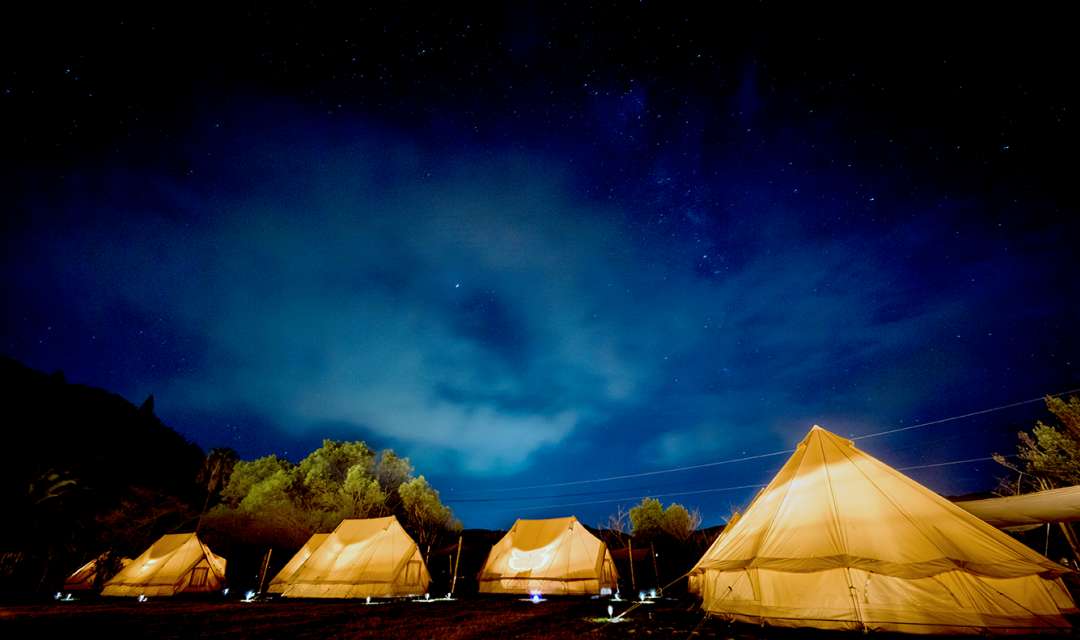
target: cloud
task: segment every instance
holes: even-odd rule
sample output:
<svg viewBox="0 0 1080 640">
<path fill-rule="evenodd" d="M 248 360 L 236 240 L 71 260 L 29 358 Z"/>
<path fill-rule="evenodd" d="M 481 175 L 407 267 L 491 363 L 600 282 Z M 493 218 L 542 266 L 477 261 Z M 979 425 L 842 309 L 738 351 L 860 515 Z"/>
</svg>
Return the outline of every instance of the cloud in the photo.
<svg viewBox="0 0 1080 640">
<path fill-rule="evenodd" d="M 556 158 L 499 148 L 482 153 L 420 146 L 401 136 L 352 127 L 330 129 L 292 118 L 290 126 L 192 145 L 199 180 L 125 168 L 87 170 L 71 178 L 68 189 L 13 237 L 6 270 L 18 292 L 9 306 L 66 303 L 63 313 L 108 336 L 114 348 L 102 356 L 130 368 L 117 390 L 151 388 L 164 415 L 248 416 L 248 422 L 306 441 L 326 426 L 393 444 L 433 471 L 481 476 L 519 472 L 556 452 L 573 451 L 576 460 L 558 472 L 570 474 L 601 447 L 634 449 L 618 458 L 619 467 L 670 465 L 793 444 L 822 415 L 855 430 L 860 421 L 907 415 L 927 397 L 945 396 L 967 380 L 958 375 L 979 354 L 955 340 L 956 326 L 972 327 L 971 317 L 989 318 L 1015 283 L 1001 266 L 984 267 L 974 294 L 943 278 L 935 243 L 945 223 L 929 220 L 916 233 L 861 225 L 820 227 L 823 211 L 794 210 L 772 201 L 769 184 L 734 165 L 713 190 L 750 193 L 733 213 L 707 206 L 681 213 L 682 198 L 656 197 L 634 210 L 584 198 L 574 165 Z"/>
<path fill-rule="evenodd" d="M 295 434 L 328 422 L 356 424 L 357 431 L 386 437 L 421 459 L 452 456 L 461 470 L 473 473 L 508 472 L 520 467 L 540 448 L 557 446 L 587 418 L 594 421 L 646 394 L 653 383 L 652 358 L 661 347 L 677 350 L 695 340 L 678 307 L 688 280 L 670 288 L 672 272 L 666 265 L 642 274 L 640 266 L 651 258 L 624 235 L 617 213 L 586 206 L 574 197 L 567 178 L 539 158 L 511 154 L 494 162 L 473 156 L 431 157 L 401 141 L 362 137 L 276 146 L 265 140 L 232 156 L 247 158 L 242 171 L 221 163 L 201 193 L 160 177 L 145 207 L 136 207 L 126 188 L 146 176 L 112 173 L 105 195 L 78 204 L 93 214 L 69 234 L 50 240 L 41 257 L 82 299 L 134 308 L 198 336 L 204 352 L 197 367 L 161 372 L 154 386 L 163 411 L 172 406 L 201 413 L 260 410 L 269 422 Z M 249 186 L 246 177 L 262 170 L 260 181 Z"/>
</svg>

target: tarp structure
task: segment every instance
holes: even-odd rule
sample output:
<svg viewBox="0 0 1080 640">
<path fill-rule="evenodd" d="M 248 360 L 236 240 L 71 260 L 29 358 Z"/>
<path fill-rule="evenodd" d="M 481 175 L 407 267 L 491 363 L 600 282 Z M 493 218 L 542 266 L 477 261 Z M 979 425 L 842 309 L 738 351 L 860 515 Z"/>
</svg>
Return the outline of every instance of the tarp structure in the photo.
<svg viewBox="0 0 1080 640">
<path fill-rule="evenodd" d="M 399 597 L 425 593 L 430 583 L 430 576 L 418 547 L 394 516 L 380 518 L 343 520 L 335 530 L 310 550 L 307 558 L 298 562 L 291 574 L 285 575 L 285 569 L 273 580 L 281 585 L 279 593 L 284 597 L 313 598 Z M 296 561 L 295 556 L 288 565 Z"/>
<path fill-rule="evenodd" d="M 1052 522 L 1067 522 L 1080 520 L 1080 485 L 1026 494 L 977 500 L 955 502 L 957 506 L 985 521 L 999 528 L 1024 528 Z"/>
<path fill-rule="evenodd" d="M 1044 557 L 832 433 L 815 425 L 796 451 L 738 520 L 725 530 L 692 571 L 706 611 L 726 619 L 784 627 L 936 633 L 1026 633 L 1071 628 L 1062 614 L 1078 612 L 1060 578 L 1068 569 Z"/>
<path fill-rule="evenodd" d="M 536 520 L 518 519 L 508 533 L 493 546 L 479 575 L 479 590 L 483 593 L 508 593 L 558 595 L 576 595 L 599 594 L 603 588 L 613 593 L 617 590 L 618 575 L 606 545 L 572 517 Z"/>
<path fill-rule="evenodd" d="M 203 593 L 217 591 L 225 586 L 226 559 L 216 555 L 192 533 L 163 535 L 148 549 L 107 582 L 102 592 L 104 596 L 171 596 L 182 593 Z"/>
<path fill-rule="evenodd" d="M 312 535 L 309 539 L 303 546 L 276 575 L 271 581 L 267 589 L 267 593 L 276 593 L 280 594 L 288 583 L 289 578 L 293 576 L 304 562 L 310 557 L 312 553 L 330 534 L 322 533 L 317 533 Z"/>
<path fill-rule="evenodd" d="M 65 580 L 63 588 L 64 592 L 82 592 L 94 590 L 101 586 L 98 582 L 98 576 L 100 563 L 104 562 L 106 557 L 103 555 L 89 561 L 78 569 Z M 121 558 L 120 561 L 121 568 L 128 566 L 133 560 L 129 558 Z"/>
</svg>

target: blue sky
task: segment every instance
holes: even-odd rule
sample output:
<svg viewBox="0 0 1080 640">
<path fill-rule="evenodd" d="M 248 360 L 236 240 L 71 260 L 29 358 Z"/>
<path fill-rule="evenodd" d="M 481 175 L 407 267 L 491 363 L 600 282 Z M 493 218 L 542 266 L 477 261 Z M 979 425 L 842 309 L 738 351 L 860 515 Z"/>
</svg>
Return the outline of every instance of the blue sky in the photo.
<svg viewBox="0 0 1080 640">
<path fill-rule="evenodd" d="M 164 117 L 114 145 L 81 149 L 46 165 L 26 165 L 7 179 L 14 213 L 4 227 L 4 352 L 37 368 L 63 369 L 71 380 L 113 390 L 136 402 L 153 392 L 160 417 L 204 447 L 232 446 L 248 457 L 275 452 L 297 460 L 324 438 L 361 438 L 411 457 L 469 526 L 506 526 L 515 515 L 554 516 L 570 511 L 595 524 L 620 503 L 600 500 L 764 483 L 783 457 L 641 479 L 510 492 L 506 488 L 655 470 L 789 448 L 815 423 L 849 436 L 950 416 L 1080 386 L 1075 325 L 1075 210 L 1063 192 L 1040 188 L 1013 158 L 1034 138 L 949 128 L 948 114 L 905 120 L 918 96 L 908 94 L 894 109 L 865 84 L 835 90 L 788 79 L 766 52 L 742 53 L 701 72 L 723 78 L 714 85 L 687 71 L 668 87 L 664 75 L 571 68 L 552 77 L 528 69 L 548 55 L 538 34 L 507 26 L 506 67 L 489 86 L 439 94 L 367 94 L 343 106 L 324 93 L 199 85 Z M 868 450 L 897 466 L 927 464 L 1010 451 L 1016 431 L 1041 414 L 1036 404 L 864 443 Z M 943 494 L 985 490 L 995 485 L 992 463 L 912 471 Z M 754 493 L 748 489 L 677 497 L 715 524 Z M 398 76 L 421 73 L 402 63 Z"/>
</svg>

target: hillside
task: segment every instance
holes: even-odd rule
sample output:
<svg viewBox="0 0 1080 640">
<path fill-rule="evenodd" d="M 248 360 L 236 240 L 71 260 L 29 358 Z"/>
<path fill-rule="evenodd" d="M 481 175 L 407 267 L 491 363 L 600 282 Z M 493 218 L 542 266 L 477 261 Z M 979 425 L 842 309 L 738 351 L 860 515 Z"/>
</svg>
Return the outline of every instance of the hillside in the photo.
<svg viewBox="0 0 1080 640">
<path fill-rule="evenodd" d="M 0 467 L 0 499 L 6 505 L 8 526 L 0 530 L 0 590 L 8 592 L 47 589 L 80 561 L 110 548 L 130 554 L 151 537 L 191 520 L 203 495 L 195 481 L 204 457 L 201 449 L 162 423 L 154 414 L 152 396 L 139 407 L 119 396 L 97 388 L 68 383 L 62 373 L 46 374 L 29 368 L 9 358 L 0 358 L 0 400 L 6 414 L 3 436 L 8 457 Z"/>
</svg>

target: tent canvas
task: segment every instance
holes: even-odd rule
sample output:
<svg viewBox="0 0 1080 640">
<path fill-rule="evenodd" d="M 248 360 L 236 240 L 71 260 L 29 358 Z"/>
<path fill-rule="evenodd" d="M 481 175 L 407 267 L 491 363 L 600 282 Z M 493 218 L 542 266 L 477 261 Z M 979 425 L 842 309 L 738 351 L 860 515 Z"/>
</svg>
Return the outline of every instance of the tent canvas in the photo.
<svg viewBox="0 0 1080 640">
<path fill-rule="evenodd" d="M 343 520 L 334 531 L 318 544 L 290 575 L 282 578 L 280 592 L 283 597 L 318 598 L 398 597 L 425 593 L 430 583 L 430 576 L 418 547 L 394 516 L 380 518 Z"/>
<path fill-rule="evenodd" d="M 215 554 L 192 533 L 164 535 L 111 579 L 106 582 L 102 595 L 109 596 L 170 596 L 182 593 L 202 593 L 218 591 L 225 585 L 226 560 Z"/>
<path fill-rule="evenodd" d="M 322 533 L 317 533 L 312 535 L 309 539 L 303 546 L 274 577 L 271 581 L 267 589 L 267 593 L 276 593 L 280 594 L 288 583 L 290 579 L 297 571 L 300 567 L 311 555 L 317 547 L 323 543 L 330 534 Z"/>
<path fill-rule="evenodd" d="M 105 561 L 105 554 L 89 561 L 83 565 L 67 578 L 64 583 L 63 590 L 67 592 L 86 591 L 92 591 L 99 587 L 98 581 L 99 567 L 101 562 Z M 133 560 L 129 558 L 122 558 L 120 561 L 121 568 L 128 566 Z"/>
<path fill-rule="evenodd" d="M 1078 612 L 1060 578 L 1069 570 L 1051 561 L 857 448 L 850 442 L 815 425 L 775 477 L 737 521 L 723 532 L 692 571 L 707 612 L 727 619 L 785 627 L 894 631 L 914 633 L 1017 633 L 1070 629 L 1063 614 Z"/>
<path fill-rule="evenodd" d="M 1019 495 L 955 502 L 957 506 L 994 526 L 1001 528 L 1037 526 L 1048 522 L 1067 522 L 1080 520 L 1080 486 L 1072 486 Z"/>
<path fill-rule="evenodd" d="M 606 545 L 572 517 L 532 520 L 519 519 L 505 536 L 493 546 L 479 576 L 480 593 L 539 593 L 557 595 L 575 595 L 598 594 L 603 589 L 617 590 L 618 574 Z"/>
</svg>

